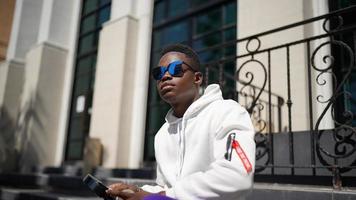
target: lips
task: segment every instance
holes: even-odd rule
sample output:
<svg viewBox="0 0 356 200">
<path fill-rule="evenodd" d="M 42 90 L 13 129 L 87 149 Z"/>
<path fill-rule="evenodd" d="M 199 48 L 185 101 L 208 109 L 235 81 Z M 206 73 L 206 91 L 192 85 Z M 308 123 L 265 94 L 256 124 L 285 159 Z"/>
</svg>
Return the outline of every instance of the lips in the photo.
<svg viewBox="0 0 356 200">
<path fill-rule="evenodd" d="M 162 85 L 160 87 L 160 89 L 161 91 L 165 89 L 166 87 L 168 90 L 168 87 L 173 87 L 174 85 L 174 84 L 167 82 L 166 82 L 162 83 Z"/>
</svg>

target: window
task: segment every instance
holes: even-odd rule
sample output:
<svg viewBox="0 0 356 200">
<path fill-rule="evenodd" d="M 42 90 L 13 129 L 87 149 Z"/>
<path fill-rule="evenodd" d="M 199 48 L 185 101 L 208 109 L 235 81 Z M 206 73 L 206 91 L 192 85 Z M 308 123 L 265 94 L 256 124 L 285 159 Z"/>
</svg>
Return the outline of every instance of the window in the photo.
<svg viewBox="0 0 356 200">
<path fill-rule="evenodd" d="M 67 145 L 66 149 L 65 158 L 66 161 L 77 160 L 81 160 L 83 155 L 83 151 L 85 139 L 89 132 L 90 118 L 90 112 L 92 104 L 92 97 L 95 78 L 95 69 L 97 53 L 98 37 L 103 23 L 110 19 L 111 0 L 84 0 L 83 3 L 82 12 L 80 22 L 80 29 L 79 33 L 74 81 L 71 106 L 70 117 L 68 129 Z"/>
<path fill-rule="evenodd" d="M 182 43 L 191 46 L 198 52 L 202 64 L 213 61 L 216 61 L 227 57 L 236 55 L 236 45 L 234 41 L 236 40 L 236 26 L 237 14 L 236 16 L 237 5 L 235 0 L 155 0 L 153 23 L 151 55 L 151 69 L 159 62 L 161 48 L 172 43 Z M 150 78 L 146 129 L 144 161 L 154 161 L 154 155 L 153 144 L 155 134 L 164 122 L 164 118 L 167 112 L 170 107 L 161 100 L 156 90 L 156 81 Z M 231 94 L 231 91 L 235 91 L 236 84 L 234 79 L 224 81 L 223 92 L 225 96 Z M 211 68 L 208 76 L 209 83 L 220 82 L 218 68 Z M 234 63 L 226 63 L 222 66 L 224 73 L 233 75 L 235 71 L 235 67 Z M 222 44 L 230 42 L 227 47 L 208 50 L 207 48 Z M 205 74 L 205 68 L 201 71 Z"/>
</svg>

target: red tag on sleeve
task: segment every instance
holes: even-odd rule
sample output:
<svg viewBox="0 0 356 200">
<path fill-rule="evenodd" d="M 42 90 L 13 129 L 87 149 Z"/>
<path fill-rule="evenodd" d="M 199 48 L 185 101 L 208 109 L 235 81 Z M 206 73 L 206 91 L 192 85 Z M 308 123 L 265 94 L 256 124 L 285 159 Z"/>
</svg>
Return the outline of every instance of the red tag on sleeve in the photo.
<svg viewBox="0 0 356 200">
<path fill-rule="evenodd" d="M 232 148 L 235 149 L 236 152 L 241 160 L 243 164 L 245 169 L 246 169 L 247 173 L 250 173 L 252 170 L 252 166 L 244 151 L 241 147 L 239 143 L 237 142 L 239 141 L 233 140 L 232 144 Z"/>
</svg>

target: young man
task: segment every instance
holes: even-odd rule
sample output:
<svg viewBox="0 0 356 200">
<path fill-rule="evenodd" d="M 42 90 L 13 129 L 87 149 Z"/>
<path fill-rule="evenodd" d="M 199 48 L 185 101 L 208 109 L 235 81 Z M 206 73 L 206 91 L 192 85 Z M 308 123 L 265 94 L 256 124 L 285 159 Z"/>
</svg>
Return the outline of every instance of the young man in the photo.
<svg viewBox="0 0 356 200">
<path fill-rule="evenodd" d="M 140 188 L 122 183 L 114 184 L 109 187 L 108 194 L 126 199 L 142 199 L 153 192 L 177 199 L 187 200 L 194 199 L 241 199 L 252 186 L 255 158 L 254 130 L 249 115 L 246 110 L 233 100 L 223 100 L 219 85 L 214 84 L 207 87 L 201 97 L 199 93 L 203 78 L 200 68 L 200 64 L 198 56 L 190 47 L 178 44 L 168 46 L 164 49 L 158 67 L 152 70 L 152 75 L 157 81 L 157 89 L 161 98 L 172 107 L 166 115 L 166 122 L 160 129 L 155 137 L 155 153 L 157 164 L 157 186 L 144 186 Z M 129 188 L 131 193 L 125 192 Z"/>
</svg>

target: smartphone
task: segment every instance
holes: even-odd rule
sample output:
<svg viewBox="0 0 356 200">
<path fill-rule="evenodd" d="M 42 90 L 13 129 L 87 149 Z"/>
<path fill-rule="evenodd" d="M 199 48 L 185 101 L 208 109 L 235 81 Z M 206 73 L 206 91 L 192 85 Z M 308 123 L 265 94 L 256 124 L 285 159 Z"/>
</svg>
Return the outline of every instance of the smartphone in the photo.
<svg viewBox="0 0 356 200">
<path fill-rule="evenodd" d="M 115 199 L 111 197 L 106 194 L 106 190 L 108 189 L 102 182 L 95 177 L 90 174 L 87 174 L 83 179 L 83 181 L 89 188 L 92 191 L 98 196 L 104 198 L 106 200 L 113 200 Z"/>
</svg>

